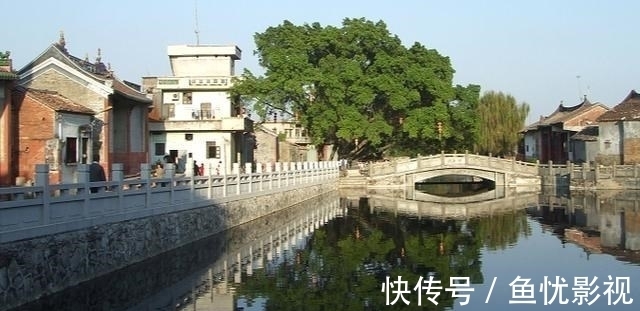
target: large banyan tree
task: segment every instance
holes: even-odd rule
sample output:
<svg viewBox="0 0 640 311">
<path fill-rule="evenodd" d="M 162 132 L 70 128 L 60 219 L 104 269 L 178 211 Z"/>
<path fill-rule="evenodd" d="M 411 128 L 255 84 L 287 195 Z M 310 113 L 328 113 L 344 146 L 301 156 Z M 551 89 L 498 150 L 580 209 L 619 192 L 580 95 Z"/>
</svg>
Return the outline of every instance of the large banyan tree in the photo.
<svg viewBox="0 0 640 311">
<path fill-rule="evenodd" d="M 417 42 L 407 49 L 398 37 L 390 33 L 383 21 L 373 22 L 363 19 L 345 19 L 340 27 L 313 24 L 295 25 L 288 21 L 255 35 L 256 53 L 265 72 L 259 77 L 247 69 L 233 86 L 232 95 L 249 105 L 263 120 L 269 112 L 281 110 L 296 115 L 309 132 L 314 144 L 333 144 L 341 157 L 356 159 L 378 158 L 388 155 L 410 155 L 434 153 L 443 148 L 462 150 L 473 147 L 477 134 L 478 126 L 475 112 L 481 88 L 475 84 L 465 87 L 452 85 L 454 71 L 448 58 Z"/>
</svg>

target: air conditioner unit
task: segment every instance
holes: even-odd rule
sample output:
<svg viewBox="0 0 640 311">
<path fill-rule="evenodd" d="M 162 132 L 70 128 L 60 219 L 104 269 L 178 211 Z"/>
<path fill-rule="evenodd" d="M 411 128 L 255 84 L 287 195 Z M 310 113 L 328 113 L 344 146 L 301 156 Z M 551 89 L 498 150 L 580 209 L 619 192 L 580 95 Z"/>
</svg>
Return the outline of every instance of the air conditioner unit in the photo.
<svg viewBox="0 0 640 311">
<path fill-rule="evenodd" d="M 181 103 L 182 101 L 182 93 L 180 92 L 167 92 L 163 94 L 163 103 Z"/>
</svg>

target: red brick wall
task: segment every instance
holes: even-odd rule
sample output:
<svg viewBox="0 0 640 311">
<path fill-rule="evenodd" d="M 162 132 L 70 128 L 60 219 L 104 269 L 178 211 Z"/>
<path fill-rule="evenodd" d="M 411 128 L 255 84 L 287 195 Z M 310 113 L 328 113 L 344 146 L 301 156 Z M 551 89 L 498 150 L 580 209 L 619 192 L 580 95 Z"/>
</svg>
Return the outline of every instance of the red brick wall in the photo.
<svg viewBox="0 0 640 311">
<path fill-rule="evenodd" d="M 0 186 L 5 186 L 12 185 L 14 181 L 13 171 L 10 164 L 13 162 L 12 155 L 13 152 L 11 146 L 12 134 L 11 115 L 11 100 L 10 91 L 11 81 L 0 81 L 0 88 L 4 88 L 5 97 L 2 104 L 0 103 L 0 175 Z"/>
<path fill-rule="evenodd" d="M 623 143 L 624 153 L 623 159 L 624 163 L 623 164 L 640 164 L 640 138 L 626 138 Z"/>
<path fill-rule="evenodd" d="M 45 163 L 46 145 L 48 140 L 55 139 L 54 133 L 55 129 L 55 112 L 41 105 L 30 98 L 25 96 L 22 92 L 14 94 L 14 128 L 18 130 L 16 131 L 17 139 L 17 156 L 14 162 L 18 175 L 27 179 L 25 180 L 34 180 L 35 175 L 35 165 Z M 58 175 L 54 172 L 50 178 L 51 182 L 58 182 Z"/>
</svg>

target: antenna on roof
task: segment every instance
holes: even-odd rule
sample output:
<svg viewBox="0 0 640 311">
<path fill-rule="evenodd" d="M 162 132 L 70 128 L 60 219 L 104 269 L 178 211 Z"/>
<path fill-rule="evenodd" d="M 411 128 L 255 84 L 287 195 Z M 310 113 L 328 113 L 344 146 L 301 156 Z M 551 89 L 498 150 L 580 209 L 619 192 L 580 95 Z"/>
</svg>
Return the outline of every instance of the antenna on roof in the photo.
<svg viewBox="0 0 640 311">
<path fill-rule="evenodd" d="M 195 0 L 195 30 L 194 30 L 196 37 L 196 45 L 199 45 L 199 31 L 198 18 L 197 1 L 198 0 Z"/>
<path fill-rule="evenodd" d="M 579 96 L 578 96 L 580 101 L 584 100 L 583 99 L 584 94 L 583 94 L 580 81 L 581 76 L 579 75 L 576 76 L 578 86 Z"/>
</svg>

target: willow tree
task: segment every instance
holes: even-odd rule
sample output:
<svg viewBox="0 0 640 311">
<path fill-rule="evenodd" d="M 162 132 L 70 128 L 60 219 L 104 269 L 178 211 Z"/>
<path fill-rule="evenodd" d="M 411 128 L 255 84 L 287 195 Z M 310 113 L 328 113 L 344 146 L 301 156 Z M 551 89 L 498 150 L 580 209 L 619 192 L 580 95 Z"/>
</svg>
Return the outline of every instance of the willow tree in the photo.
<svg viewBox="0 0 640 311">
<path fill-rule="evenodd" d="M 246 102 L 252 103 L 254 111 L 264 119 L 269 112 L 281 110 L 298 116 L 303 126 L 307 127 L 314 144 L 333 144 L 341 156 L 351 158 L 378 157 L 392 150 L 405 150 L 412 153 L 424 153 L 421 149 L 438 144 L 452 136 L 461 134 L 458 129 L 454 129 L 451 114 L 448 105 L 458 94 L 452 85 L 453 69 L 448 58 L 416 42 L 407 49 L 399 38 L 389 32 L 383 21 L 373 22 L 363 19 L 345 19 L 340 27 L 322 26 L 318 23 L 299 25 L 286 21 L 254 36 L 260 65 L 266 70 L 263 76 L 257 76 L 247 69 L 231 90 L 232 94 Z M 437 132 L 437 123 L 444 124 L 444 130 Z"/>
<path fill-rule="evenodd" d="M 505 94 L 501 92 L 489 91 L 481 96 L 477 109 L 479 120 L 479 128 L 477 144 L 477 151 L 484 154 L 491 153 L 495 155 L 514 155 L 517 151 L 517 146 L 520 139 L 519 132 L 523 129 L 526 118 L 529 112 L 529 105 L 523 102 L 518 104 L 515 98 L 509 94 Z"/>
</svg>

